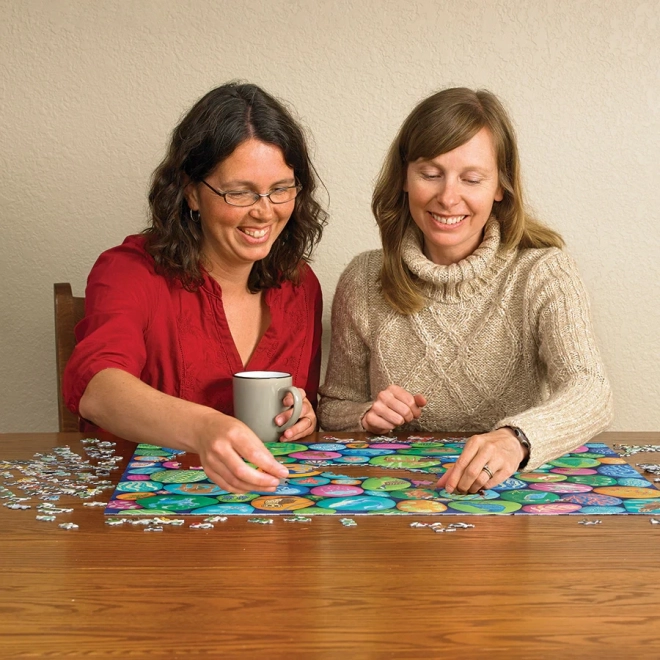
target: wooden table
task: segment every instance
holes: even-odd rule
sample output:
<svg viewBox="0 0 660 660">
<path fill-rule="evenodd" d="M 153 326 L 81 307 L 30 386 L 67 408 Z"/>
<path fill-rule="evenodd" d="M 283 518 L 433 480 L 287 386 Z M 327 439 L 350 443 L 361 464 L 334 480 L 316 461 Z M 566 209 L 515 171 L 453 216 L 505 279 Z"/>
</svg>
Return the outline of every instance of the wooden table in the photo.
<svg viewBox="0 0 660 660">
<path fill-rule="evenodd" d="M 517 516 L 455 517 L 476 524 L 476 528 L 443 535 L 408 526 L 418 517 L 358 517 L 358 527 L 344 528 L 337 517 L 317 517 L 310 523 L 247 524 L 245 517 L 234 517 L 210 530 L 169 527 L 162 533 L 144 533 L 142 527 L 110 527 L 104 524 L 103 510 L 85 507 L 75 498 L 75 513 L 57 517 L 79 523 L 79 530 L 64 531 L 55 524 L 35 521 L 35 510 L 16 511 L 0 506 L 0 657 L 219 658 L 485 658 L 660 658 L 660 526 L 651 525 L 648 516 L 603 516 L 601 525 L 583 526 L 575 516 Z M 0 459 L 28 459 L 59 444 L 81 453 L 80 434 L 0 434 Z M 597 438 L 608 443 L 660 444 L 660 433 L 608 433 Z M 629 462 L 659 462 L 659 454 L 636 454 Z M 131 445 L 118 440 L 118 453 L 130 455 Z"/>
</svg>

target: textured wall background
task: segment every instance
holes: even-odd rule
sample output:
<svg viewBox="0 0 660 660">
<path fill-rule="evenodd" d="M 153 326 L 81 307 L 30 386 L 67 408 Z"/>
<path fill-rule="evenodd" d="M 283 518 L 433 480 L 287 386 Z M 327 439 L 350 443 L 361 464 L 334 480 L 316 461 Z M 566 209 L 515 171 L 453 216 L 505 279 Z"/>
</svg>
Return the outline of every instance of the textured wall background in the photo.
<svg viewBox="0 0 660 660">
<path fill-rule="evenodd" d="M 385 152 L 403 118 L 417 101 L 439 88 L 454 85 L 489 88 L 505 101 L 517 125 L 528 197 L 539 215 L 564 234 L 591 293 L 595 321 L 616 396 L 616 430 L 660 430 L 660 244 L 659 213 L 660 2 L 656 0 L 427 0 L 85 0 L 0 0 L 0 431 L 49 431 L 57 429 L 52 282 L 70 281 L 77 296 L 83 294 L 87 274 L 98 254 L 144 227 L 148 178 L 163 155 L 168 135 L 184 111 L 207 90 L 229 79 L 246 78 L 289 102 L 312 136 L 315 162 L 328 190 L 331 220 L 314 263 L 325 293 L 327 320 L 334 288 L 341 270 L 357 252 L 379 246 L 369 207 L 372 184 Z"/>
</svg>

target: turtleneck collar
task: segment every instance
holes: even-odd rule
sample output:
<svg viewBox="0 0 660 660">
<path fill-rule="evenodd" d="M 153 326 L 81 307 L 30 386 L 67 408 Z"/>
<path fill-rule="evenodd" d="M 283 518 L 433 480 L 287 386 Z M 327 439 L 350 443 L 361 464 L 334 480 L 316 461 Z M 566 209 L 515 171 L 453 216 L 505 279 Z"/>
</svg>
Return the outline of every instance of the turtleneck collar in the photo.
<svg viewBox="0 0 660 660">
<path fill-rule="evenodd" d="M 425 256 L 417 233 L 411 228 L 403 238 L 402 251 L 402 258 L 412 273 L 424 283 L 423 294 L 431 299 L 446 302 L 459 302 L 473 296 L 489 285 L 513 257 L 515 251 L 506 250 L 501 246 L 499 222 L 492 215 L 485 225 L 483 240 L 473 253 L 457 263 L 446 265 L 437 265 Z"/>
</svg>

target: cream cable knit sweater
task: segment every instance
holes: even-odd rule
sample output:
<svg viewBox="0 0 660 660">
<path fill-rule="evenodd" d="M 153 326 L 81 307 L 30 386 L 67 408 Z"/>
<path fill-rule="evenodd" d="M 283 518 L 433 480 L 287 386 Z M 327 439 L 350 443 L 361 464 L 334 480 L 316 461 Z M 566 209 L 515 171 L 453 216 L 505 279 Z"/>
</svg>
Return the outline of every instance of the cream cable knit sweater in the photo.
<svg viewBox="0 0 660 660">
<path fill-rule="evenodd" d="M 426 258 L 413 232 L 406 237 L 402 256 L 409 269 L 424 282 L 429 304 L 411 316 L 400 315 L 385 302 L 379 290 L 378 278 L 382 261 L 382 250 L 366 252 L 356 257 L 341 276 L 333 303 L 331 354 L 318 412 L 321 427 L 328 431 L 363 430 L 359 421 L 379 392 L 394 383 L 414 394 L 421 393 L 429 400 L 419 419 L 399 428 L 412 431 L 487 431 L 506 426 L 520 427 L 531 443 L 528 471 L 584 443 L 607 427 L 612 417 L 612 395 L 597 347 L 589 312 L 588 299 L 574 262 L 557 248 L 506 250 L 500 244 L 500 224 L 492 218 L 487 224 L 483 241 L 473 254 L 456 264 L 440 267 Z"/>
</svg>

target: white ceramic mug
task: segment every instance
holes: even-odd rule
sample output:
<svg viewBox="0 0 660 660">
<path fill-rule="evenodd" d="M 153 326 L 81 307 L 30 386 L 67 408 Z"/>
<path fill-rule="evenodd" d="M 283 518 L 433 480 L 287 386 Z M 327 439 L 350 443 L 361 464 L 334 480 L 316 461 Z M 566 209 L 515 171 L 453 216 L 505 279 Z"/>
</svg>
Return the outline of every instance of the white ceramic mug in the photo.
<svg viewBox="0 0 660 660">
<path fill-rule="evenodd" d="M 292 378 L 290 374 L 284 372 L 268 371 L 246 371 L 233 374 L 233 385 L 234 416 L 245 424 L 264 442 L 274 442 L 278 441 L 282 433 L 298 421 L 302 412 L 303 396 L 300 389 L 292 385 Z M 283 400 L 287 393 L 291 393 L 294 399 L 293 412 L 288 422 L 278 427 L 273 419 L 288 408 L 283 404 Z"/>
</svg>

